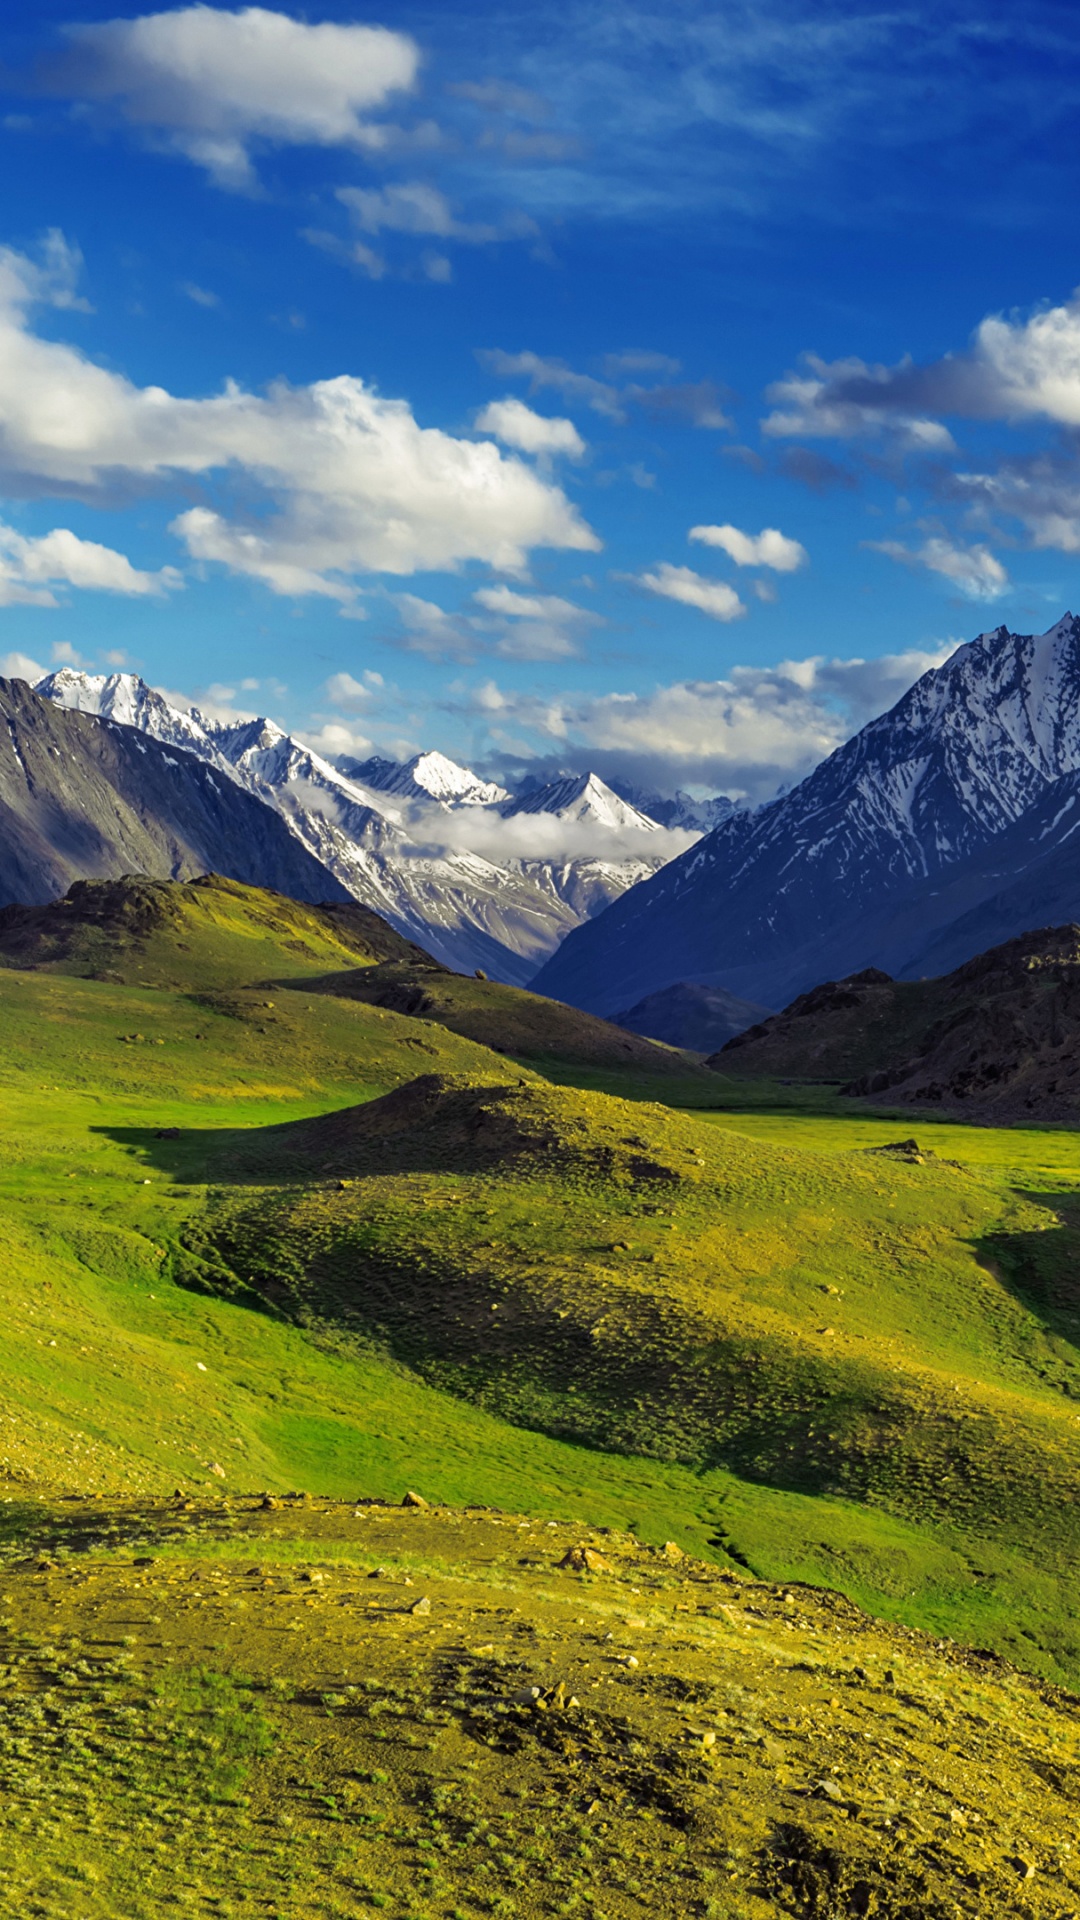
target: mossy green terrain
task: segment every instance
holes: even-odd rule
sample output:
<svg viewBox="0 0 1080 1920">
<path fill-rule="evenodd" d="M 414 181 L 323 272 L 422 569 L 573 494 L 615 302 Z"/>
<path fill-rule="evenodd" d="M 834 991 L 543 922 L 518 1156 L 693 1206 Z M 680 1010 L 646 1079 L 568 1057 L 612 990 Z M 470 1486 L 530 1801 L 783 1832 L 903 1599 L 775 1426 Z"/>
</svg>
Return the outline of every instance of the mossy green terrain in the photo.
<svg viewBox="0 0 1080 1920">
<path fill-rule="evenodd" d="M 642 1544 L 632 1584 L 651 1580 L 645 1548 L 671 1540 L 735 1581 L 751 1635 L 754 1606 L 786 1605 L 743 1576 L 836 1588 L 894 1626 L 871 1629 L 833 1600 L 834 1658 L 871 1672 L 844 1636 L 918 1629 L 1001 1654 L 1044 1679 L 1036 1686 L 983 1663 L 985 1730 L 961 1749 L 955 1780 L 999 1772 L 1039 1836 L 1051 1836 L 1076 1776 L 1058 1753 L 1054 1803 L 1011 1766 L 1030 1735 L 1029 1716 L 1073 1715 L 1046 1684 L 1080 1682 L 1074 1596 L 1080 1565 L 1079 1140 L 1066 1129 L 993 1130 L 841 1110 L 832 1094 L 724 1078 L 682 1062 L 675 1074 L 531 1056 L 517 1064 L 444 1025 L 327 992 L 325 935 L 270 925 L 279 903 L 217 901 L 155 931 L 154 986 L 85 975 L 146 968 L 146 946 L 109 969 L 87 951 L 0 973 L 0 1505 L 16 1560 L 39 1545 L 62 1562 L 63 1580 L 13 1567 L 0 1585 L 29 1640 L 10 1649 L 3 1781 L 19 1785 L 7 1911 L 149 1917 L 172 1909 L 133 1877 L 160 1845 L 129 1746 L 110 1751 L 86 1859 L 102 1877 L 64 1890 L 67 1803 L 51 1793 L 28 1807 L 20 1742 L 56 1725 L 51 1630 L 83 1638 L 66 1554 L 89 1511 L 102 1514 L 93 1560 L 135 1626 L 137 1681 L 106 1675 L 109 1698 L 159 1751 L 160 1714 L 211 1741 L 176 1806 L 219 1808 L 176 1833 L 218 1865 L 189 1873 L 192 1910 L 287 1913 L 390 1911 L 447 1918 L 457 1897 L 404 1875 L 396 1839 L 359 1887 L 346 1887 L 338 1821 L 300 1813 L 287 1884 L 252 1869 L 261 1907 L 227 1878 L 240 1832 L 256 1858 L 290 1775 L 340 1779 L 336 1725 L 313 1742 L 309 1687 L 322 1656 L 316 1634 L 300 1663 L 274 1670 L 250 1613 L 252 1575 L 229 1570 L 236 1635 L 196 1633 L 174 1644 L 140 1609 L 167 1614 L 176 1594 L 145 1600 L 130 1548 L 171 1561 L 181 1524 L 202 1553 L 228 1519 L 213 1499 L 300 1488 L 335 1499 L 396 1499 L 409 1484 L 448 1506 L 478 1503 L 578 1528 L 614 1528 Z M 792 1807 L 761 1798 L 754 1839 L 674 1823 L 688 1868 L 720 1874 L 661 1897 L 660 1882 L 617 1862 L 630 1830 L 610 1821 L 592 1849 L 601 1877 L 558 1887 L 565 1913 L 847 1914 L 1061 1913 L 1077 1903 L 1049 1880 L 1050 1838 L 1024 1848 L 1016 1819 L 974 1893 L 975 1854 L 943 1852 L 928 1827 L 892 1905 L 871 1877 L 872 1904 L 852 1907 L 854 1883 L 897 1826 L 870 1831 L 804 1785 L 833 1836 L 795 1839 L 791 1882 L 762 1876 Z M 880 1691 L 834 1688 L 827 1700 L 856 1701 L 868 1767 L 891 1753 L 912 1782 L 919 1713 L 887 1722 Z M 458 1854 L 445 1882 L 470 1890 L 461 1912 L 547 1912 L 548 1855 L 524 1889 L 506 1866 L 497 1889 L 468 1878 Z M 411 1759 L 394 1749 L 386 1810 L 413 1842 Z M 507 1606 L 542 1626 L 548 1601 L 496 1553 Z M 618 1742 L 642 1742 L 659 1777 L 678 1745 L 658 1721 L 626 1722 Z M 919 1755 L 949 1755 L 952 1666 L 932 1686 L 939 1726 Z M 734 1804 L 750 1776 L 739 1739 L 712 1780 Z M 839 1740 L 845 1714 L 808 1696 L 790 1711 Z M 395 1668 L 360 1648 L 346 1681 L 398 1685 Z M 771 1726 L 802 1683 L 797 1661 L 769 1679 Z M 144 1505 L 177 1487 L 203 1504 L 190 1522 Z M 413 1676 L 408 1712 L 438 1711 L 433 1666 Z M 354 1547 L 303 1545 L 303 1527 L 282 1559 L 349 1559 Z M 267 1542 L 236 1521 L 235 1553 L 262 1567 Z M 493 1819 L 502 1758 L 468 1819 Z M 519 1781 L 529 1806 L 552 1756 L 543 1742 L 536 1772 Z M 119 1821 L 139 1847 L 108 1866 Z M 669 1680 L 698 1684 L 673 1642 Z M 749 1714 L 768 1689 L 758 1666 L 746 1684 Z M 453 1577 L 476 1581 L 482 1559 L 466 1555 Z M 85 1768 L 86 1728 L 71 1735 L 77 1773 Z M 298 1698 L 260 1691 L 276 1670 Z M 646 1891 L 619 1904 L 623 1870 Z M 319 1687 L 343 1693 L 333 1656 Z"/>
<path fill-rule="evenodd" d="M 495 1051 L 537 1063 L 556 1062 L 573 1069 L 628 1071 L 663 1077 L 692 1074 L 698 1056 L 637 1035 L 573 1007 L 503 984 L 456 974 L 427 961 L 389 959 L 376 966 L 365 966 L 350 974 L 337 972 L 312 985 L 337 997 L 345 996 L 446 1027 Z"/>
<path fill-rule="evenodd" d="M 475 1510 L 336 1505 L 309 1498 L 278 1502 L 79 1503 L 12 1516 L 0 1562 L 0 1915 L 132 1920 L 169 1913 L 330 1920 L 382 1913 L 390 1920 L 642 1920 L 756 1920 L 873 1915 L 879 1920 L 1067 1920 L 1080 1902 L 1080 1854 L 1074 1841 L 1079 1753 L 1075 1700 L 990 1658 L 873 1621 L 839 1596 L 794 1583 L 775 1588 L 629 1536 Z"/>
</svg>

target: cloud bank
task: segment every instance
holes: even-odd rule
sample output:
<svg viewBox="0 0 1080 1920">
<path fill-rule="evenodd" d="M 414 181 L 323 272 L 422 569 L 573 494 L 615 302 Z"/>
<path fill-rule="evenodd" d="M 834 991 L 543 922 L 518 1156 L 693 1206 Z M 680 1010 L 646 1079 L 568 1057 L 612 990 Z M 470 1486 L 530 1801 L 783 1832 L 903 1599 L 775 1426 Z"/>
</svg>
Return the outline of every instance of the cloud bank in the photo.
<svg viewBox="0 0 1080 1920">
<path fill-rule="evenodd" d="M 298 388 L 279 383 L 261 395 L 232 383 L 210 398 L 185 399 L 157 387 L 140 388 L 71 347 L 36 335 L 27 317 L 34 302 L 70 303 L 70 265 L 52 258 L 41 265 L 5 248 L 0 251 L 0 483 L 9 493 L 50 492 L 105 502 L 120 488 L 144 492 L 178 476 L 241 475 L 261 498 L 251 520 L 231 520 L 213 507 L 195 506 L 177 516 L 172 527 L 192 557 L 260 580 L 276 594 L 320 594 L 347 603 L 356 595 L 351 576 L 369 571 L 400 575 L 480 560 L 502 571 L 521 572 L 534 546 L 594 552 L 601 544 L 560 489 L 518 458 L 502 453 L 490 440 L 475 442 L 419 425 L 406 402 L 382 397 L 360 378 L 345 374 Z"/>
<path fill-rule="evenodd" d="M 669 791 L 676 786 L 698 785 L 759 801 L 802 777 L 864 724 L 893 705 L 923 673 L 944 663 L 958 644 L 951 641 L 932 651 L 916 649 L 871 660 L 815 656 L 767 668 L 735 667 L 724 679 L 675 682 L 644 693 L 614 693 L 578 700 L 521 695 L 490 680 L 475 690 L 469 711 L 486 721 L 503 765 L 557 756 L 558 764 Z"/>
</svg>

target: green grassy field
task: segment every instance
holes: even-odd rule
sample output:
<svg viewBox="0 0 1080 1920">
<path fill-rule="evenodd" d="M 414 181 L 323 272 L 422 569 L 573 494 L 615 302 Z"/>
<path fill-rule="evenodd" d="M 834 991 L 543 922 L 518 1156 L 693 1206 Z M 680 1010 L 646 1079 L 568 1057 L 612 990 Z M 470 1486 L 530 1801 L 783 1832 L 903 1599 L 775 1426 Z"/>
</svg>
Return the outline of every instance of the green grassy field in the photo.
<svg viewBox="0 0 1080 1920">
<path fill-rule="evenodd" d="M 1062 1128 L 995 1131 L 843 1109 L 829 1090 L 729 1079 L 685 1063 L 615 1069 L 595 1034 L 557 1023 L 577 1056 L 510 1058 L 440 1024 L 325 991 L 338 930 L 241 890 L 204 888 L 122 939 L 110 967 L 99 927 L 38 948 L 44 971 L 0 967 L 0 1908 L 4 1920 L 155 1920 L 174 1912 L 276 1920 L 513 1920 L 840 1919 L 1063 1920 L 1075 1913 L 1076 1703 L 1080 1558 L 1080 1137 Z M 493 1037 L 525 1015 L 534 1046 L 544 1010 L 492 998 Z M 352 1503 L 398 1502 L 409 1487 L 440 1507 L 414 1514 Z M 602 1556 L 592 1574 L 557 1565 L 575 1542 Z M 486 983 L 464 983 L 474 1036 Z M 339 964 L 355 982 L 357 930 Z"/>
<path fill-rule="evenodd" d="M 508 1062 L 441 1026 L 328 995 L 242 986 L 237 953 L 249 938 L 261 982 L 273 975 L 266 927 L 238 931 L 232 905 L 217 925 L 202 901 L 198 923 L 155 950 L 159 972 L 192 965 L 190 992 L 37 972 L 0 972 L 0 1312 L 0 1468 L 13 1490 L 162 1492 L 174 1485 L 392 1496 L 407 1481 L 440 1498 L 628 1527 L 777 1579 L 801 1577 L 837 1586 L 880 1614 L 993 1647 L 1061 1679 L 1080 1676 L 1080 1638 L 1070 1601 L 1080 1559 L 1080 1405 L 1070 1213 L 1080 1182 L 1080 1149 L 1071 1132 L 975 1129 L 837 1112 L 827 1093 L 737 1083 L 697 1071 L 658 1076 Z M 348 1119 L 320 1132 L 317 1116 L 363 1105 L 420 1074 L 447 1075 L 468 1101 L 498 1108 L 496 1152 L 476 1159 L 474 1135 L 406 1122 L 376 1153 Z M 865 1151 L 914 1133 L 932 1152 L 922 1165 Z M 507 1158 L 498 1126 L 526 1136 Z"/>
</svg>

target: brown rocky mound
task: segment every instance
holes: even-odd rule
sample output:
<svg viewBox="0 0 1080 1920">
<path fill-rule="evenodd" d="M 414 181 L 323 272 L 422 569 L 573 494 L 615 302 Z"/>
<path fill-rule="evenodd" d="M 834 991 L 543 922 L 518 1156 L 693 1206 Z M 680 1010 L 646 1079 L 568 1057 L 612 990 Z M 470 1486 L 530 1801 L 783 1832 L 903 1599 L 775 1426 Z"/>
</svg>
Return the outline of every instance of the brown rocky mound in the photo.
<svg viewBox="0 0 1080 1920">
<path fill-rule="evenodd" d="M 1032 931 L 976 957 L 941 979 L 908 983 L 894 981 L 873 969 L 802 995 L 782 1013 L 737 1037 L 706 1063 L 720 1071 L 839 1081 L 845 1094 L 950 1111 L 1001 1121 L 1030 1119 L 1076 1122 L 1080 1115 L 1080 925 L 1069 925 Z"/>
<path fill-rule="evenodd" d="M 636 1130 L 652 1108 L 554 1086 L 531 1078 L 503 1084 L 474 1082 L 460 1077 L 427 1073 L 370 1102 L 275 1129 L 261 1138 L 276 1156 L 326 1178 L 350 1179 L 373 1173 L 429 1171 L 522 1171 L 523 1163 L 586 1177 L 677 1182 L 679 1142 L 646 1138 Z"/>
</svg>

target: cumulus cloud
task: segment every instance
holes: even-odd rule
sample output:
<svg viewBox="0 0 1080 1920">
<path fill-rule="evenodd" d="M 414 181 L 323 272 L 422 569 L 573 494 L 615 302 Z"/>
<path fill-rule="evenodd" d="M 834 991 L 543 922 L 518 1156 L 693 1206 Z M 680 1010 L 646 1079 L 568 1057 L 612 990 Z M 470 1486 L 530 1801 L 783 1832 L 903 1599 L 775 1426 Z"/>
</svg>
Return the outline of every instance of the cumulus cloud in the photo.
<svg viewBox="0 0 1080 1920">
<path fill-rule="evenodd" d="M 636 577 L 637 583 L 655 594 L 696 608 L 716 620 L 728 622 L 743 616 L 747 609 L 734 589 L 727 583 L 708 578 L 687 567 L 661 563 L 654 568 Z"/>
<path fill-rule="evenodd" d="M 854 357 L 829 364 L 813 354 L 806 354 L 801 371 L 791 373 L 768 387 L 766 396 L 775 408 L 762 422 L 763 431 L 770 436 L 849 439 L 887 435 L 904 448 L 925 453 L 952 450 L 955 444 L 947 428 L 938 420 L 896 405 L 890 389 L 890 368 L 874 367 Z"/>
<path fill-rule="evenodd" d="M 367 117 L 395 94 L 412 88 L 418 68 L 419 52 L 411 37 L 382 27 L 308 23 L 258 6 L 228 12 L 201 4 L 144 16 L 68 26 L 68 50 L 46 78 L 54 92 L 112 111 L 149 140 L 202 166 L 220 187 L 247 190 L 255 183 L 250 150 L 256 142 L 378 149 L 386 143 L 386 131 Z"/>
<path fill-rule="evenodd" d="M 564 454 L 573 459 L 580 459 L 585 455 L 586 446 L 573 422 L 566 418 L 541 416 L 517 398 L 510 397 L 490 402 L 477 416 L 475 424 L 478 432 L 489 433 L 505 445 L 529 454 Z"/>
<path fill-rule="evenodd" d="M 719 525 L 698 525 L 690 529 L 689 539 L 724 550 L 738 566 L 765 567 L 777 572 L 790 573 L 808 563 L 807 551 L 799 542 L 772 528 L 766 528 L 756 535 L 750 535 L 729 524 Z"/>
<path fill-rule="evenodd" d="M 870 365 L 854 357 L 829 364 L 812 355 L 806 355 L 803 372 L 789 375 L 768 391 L 777 409 L 763 424 L 770 434 L 847 438 L 866 433 L 895 432 L 915 448 L 947 451 L 954 443 L 936 415 L 1016 422 L 1041 418 L 1070 428 L 1080 427 L 1080 293 L 1078 289 L 1066 303 L 1040 309 L 1026 318 L 989 315 L 978 325 L 967 350 L 924 365 L 907 358 L 894 366 Z"/>
<path fill-rule="evenodd" d="M 1056 451 L 1006 460 L 993 472 L 970 471 L 938 476 L 940 492 L 965 503 L 975 518 L 988 518 L 995 513 L 1019 521 L 1036 549 L 1080 554 L 1080 480 L 1075 453 Z"/>
<path fill-rule="evenodd" d="M 32 686 L 45 677 L 48 670 L 22 651 L 12 651 L 0 657 L 0 676 L 25 680 Z"/>
<path fill-rule="evenodd" d="M 358 680 L 350 673 L 343 671 L 330 676 L 326 683 L 326 693 L 334 706 L 350 712 L 362 712 L 371 702 L 376 686 L 381 685 L 381 680 L 376 676 L 373 684 L 371 676 L 365 675 L 363 682 Z"/>
<path fill-rule="evenodd" d="M 589 626 L 600 624 L 597 616 L 560 596 L 520 592 L 503 583 L 475 590 L 467 607 L 451 613 L 432 601 L 410 593 L 395 593 L 390 596 L 404 629 L 397 644 L 435 660 L 468 663 L 484 655 L 527 661 L 551 661 L 576 657 L 580 651 L 580 637 Z"/>
<path fill-rule="evenodd" d="M 941 536 L 930 536 L 915 550 L 895 541 L 865 542 L 866 547 L 884 554 L 900 564 L 915 570 L 924 570 L 940 575 L 956 586 L 969 598 L 986 601 L 997 599 L 1009 589 L 1009 577 L 1004 567 L 984 545 L 962 547 Z"/>
<path fill-rule="evenodd" d="M 800 779 L 860 727 L 889 707 L 925 672 L 944 663 L 958 644 L 951 640 L 934 650 L 912 650 L 871 660 L 813 657 L 766 668 L 736 666 L 722 679 L 676 682 L 645 693 L 613 693 L 577 701 L 524 695 L 487 680 L 472 694 L 472 711 L 487 723 L 494 743 L 520 756 L 531 750 L 541 758 L 555 740 L 561 763 L 664 790 L 676 785 L 697 784 L 758 800 L 770 797 L 780 783 Z"/>
<path fill-rule="evenodd" d="M 27 537 L 0 523 L 0 605 L 21 604 L 54 608 L 58 604 L 53 587 L 64 586 L 136 597 L 159 595 L 183 584 L 180 574 L 169 566 L 155 573 L 136 570 L 125 555 L 98 543 L 81 539 L 68 529 L 58 528 L 38 537 Z"/>
<path fill-rule="evenodd" d="M 122 484 L 130 491 L 155 488 L 170 478 L 240 472 L 260 499 L 250 521 L 231 521 L 207 506 L 194 506 L 172 524 L 193 557 L 260 579 L 277 594 L 318 593 L 347 602 L 355 591 L 348 576 L 367 571 L 404 575 L 422 568 L 452 568 L 471 558 L 510 572 L 523 570 L 529 550 L 539 545 L 595 552 L 600 543 L 562 492 L 522 460 L 500 452 L 491 441 L 464 440 L 419 424 L 405 401 L 384 398 L 355 376 L 343 375 L 298 388 L 279 383 L 261 395 L 230 382 L 211 398 L 182 399 L 159 387 L 141 388 L 65 344 L 37 337 L 27 320 L 30 303 L 51 294 L 56 274 L 9 250 L 0 250 L 0 481 L 10 491 L 48 491 L 105 500 Z"/>
</svg>

